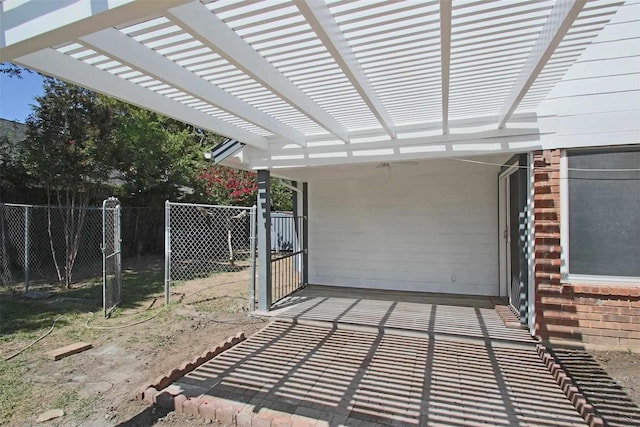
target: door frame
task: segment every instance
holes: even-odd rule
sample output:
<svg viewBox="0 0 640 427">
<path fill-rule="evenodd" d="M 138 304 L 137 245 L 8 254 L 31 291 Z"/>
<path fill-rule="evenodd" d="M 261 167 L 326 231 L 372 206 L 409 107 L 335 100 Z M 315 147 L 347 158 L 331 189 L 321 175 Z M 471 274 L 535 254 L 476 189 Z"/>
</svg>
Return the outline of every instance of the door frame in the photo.
<svg viewBox="0 0 640 427">
<path fill-rule="evenodd" d="M 526 319 L 522 319 L 532 332 L 535 323 L 534 286 L 532 247 L 534 236 L 533 232 L 532 201 L 533 175 L 530 167 L 532 158 L 530 153 L 515 155 L 505 162 L 500 171 L 498 178 L 498 205 L 499 213 L 498 217 L 499 225 L 498 231 L 499 251 L 499 296 L 509 298 L 510 288 L 510 278 L 508 274 L 510 267 L 510 249 L 504 234 L 509 222 L 509 177 L 525 166 L 528 172 L 520 176 L 525 181 L 522 189 L 525 193 L 526 231 L 526 237 L 525 254 L 526 262 L 520 266 L 521 274 L 527 279 L 527 302 Z"/>
<path fill-rule="evenodd" d="M 505 234 L 508 229 L 509 219 L 508 211 L 509 207 L 509 176 L 519 170 L 519 165 L 516 157 L 511 159 L 505 165 L 499 175 L 499 226 L 498 230 L 499 248 L 499 283 L 499 296 L 508 298 L 510 293 L 509 272 L 510 252 L 508 249 L 508 232 Z M 511 165 L 512 160 L 516 160 Z"/>
</svg>

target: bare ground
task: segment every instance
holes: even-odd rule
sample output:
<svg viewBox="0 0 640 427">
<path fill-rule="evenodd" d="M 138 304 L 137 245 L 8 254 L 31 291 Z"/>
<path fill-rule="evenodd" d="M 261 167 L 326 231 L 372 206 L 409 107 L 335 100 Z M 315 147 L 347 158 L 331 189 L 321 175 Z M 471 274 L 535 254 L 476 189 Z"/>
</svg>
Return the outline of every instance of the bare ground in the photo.
<svg viewBox="0 0 640 427">
<path fill-rule="evenodd" d="M 14 290 L 3 290 L 1 295 L 0 340 L 0 383 L 6 383 L 0 390 L 0 424 L 11 426 L 36 425 L 35 418 L 47 409 L 59 408 L 64 410 L 65 416 L 39 425 L 56 426 L 114 426 L 195 425 L 206 424 L 203 420 L 160 411 L 138 401 L 135 394 L 140 387 L 229 337 L 241 331 L 250 336 L 265 325 L 260 319 L 248 319 L 248 269 L 194 280 L 175 286 L 172 305 L 165 309 L 162 293 L 162 278 L 156 262 L 129 270 L 129 274 L 142 276 L 129 281 L 132 286 L 143 286 L 147 280 L 156 283 L 143 295 L 131 295 L 136 304 L 127 304 L 125 294 L 122 307 L 109 319 L 104 319 L 94 299 L 98 295 L 88 290 L 96 285 L 78 284 L 70 291 L 53 291 L 55 297 L 40 301 L 26 300 Z M 43 358 L 43 352 L 78 341 L 93 343 L 93 349 L 54 362 Z M 11 360 L 4 360 L 48 331 L 55 317 L 59 318 L 52 333 Z M 143 273 L 139 272 L 142 267 L 148 269 Z"/>
</svg>

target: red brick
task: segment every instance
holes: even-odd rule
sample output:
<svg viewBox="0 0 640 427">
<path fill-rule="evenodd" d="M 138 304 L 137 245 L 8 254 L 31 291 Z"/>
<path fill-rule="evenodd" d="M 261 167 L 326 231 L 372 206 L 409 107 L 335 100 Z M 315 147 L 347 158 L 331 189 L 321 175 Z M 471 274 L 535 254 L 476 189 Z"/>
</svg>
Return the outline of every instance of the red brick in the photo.
<svg viewBox="0 0 640 427">
<path fill-rule="evenodd" d="M 215 420 L 219 419 L 218 407 L 212 399 L 203 399 L 198 407 L 198 412 L 199 416 L 208 420 Z"/>
<path fill-rule="evenodd" d="M 293 424 L 290 418 L 274 418 L 271 422 L 271 427 L 292 427 Z"/>
<path fill-rule="evenodd" d="M 184 394 L 180 394 L 174 397 L 174 411 L 177 413 L 183 413 L 183 405 L 187 398 Z"/>
<path fill-rule="evenodd" d="M 624 325 L 624 329 L 630 331 L 640 331 L 640 323 L 636 321 Z"/>
<path fill-rule="evenodd" d="M 251 427 L 252 425 L 252 421 L 255 414 L 253 412 L 245 411 L 241 411 L 237 413 L 236 418 L 236 425 L 242 427 Z"/>
<path fill-rule="evenodd" d="M 154 387 L 148 387 L 144 392 L 143 396 L 143 400 L 144 402 L 149 404 L 153 404 L 155 396 L 158 392 Z"/>
<path fill-rule="evenodd" d="M 618 307 L 602 306 L 593 306 L 593 312 L 602 313 L 600 314 L 607 315 L 618 315 L 620 312 L 620 308 Z"/>
<path fill-rule="evenodd" d="M 252 423 L 252 427 L 269 427 L 280 426 L 285 427 L 283 426 L 292 427 L 292 421 L 289 419 L 281 419 L 283 420 L 278 419 L 278 423 L 276 423 L 276 420 L 271 418 L 267 416 L 262 416 L 258 415 L 253 418 Z"/>
<path fill-rule="evenodd" d="M 188 398 L 188 399 L 184 401 L 182 407 L 182 411 L 184 414 L 191 415 L 198 415 L 199 411 L 198 409 L 200 405 L 202 402 L 200 398 Z"/>
<path fill-rule="evenodd" d="M 225 425 L 229 425 L 235 423 L 235 419 L 237 408 L 231 405 L 227 404 L 221 404 L 217 409 L 217 419 L 221 424 Z"/>
<path fill-rule="evenodd" d="M 631 316 L 611 315 L 603 315 L 603 321 L 605 322 L 626 323 L 630 323 L 631 319 Z"/>
</svg>

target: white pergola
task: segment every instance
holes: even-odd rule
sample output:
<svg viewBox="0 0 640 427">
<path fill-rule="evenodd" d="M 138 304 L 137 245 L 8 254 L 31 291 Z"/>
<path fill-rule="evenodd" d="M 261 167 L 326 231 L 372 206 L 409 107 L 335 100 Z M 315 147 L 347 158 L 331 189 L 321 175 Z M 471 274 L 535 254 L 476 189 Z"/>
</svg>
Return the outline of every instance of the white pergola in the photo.
<svg viewBox="0 0 640 427">
<path fill-rule="evenodd" d="M 4 0 L 0 6 L 0 58 L 69 81 L 242 142 L 247 146 L 232 160 L 242 168 L 269 169 L 525 151 L 540 147 L 536 108 L 624 2 L 599 0 L 434 0 L 268 0 L 262 1 L 216 0 Z"/>
</svg>

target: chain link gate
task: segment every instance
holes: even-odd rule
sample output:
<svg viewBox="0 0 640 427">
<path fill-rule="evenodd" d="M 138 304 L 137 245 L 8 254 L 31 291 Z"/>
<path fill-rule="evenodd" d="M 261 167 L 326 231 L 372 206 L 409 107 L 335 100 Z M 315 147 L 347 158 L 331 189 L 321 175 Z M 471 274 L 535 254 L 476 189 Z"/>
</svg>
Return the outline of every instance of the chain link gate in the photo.
<svg viewBox="0 0 640 427">
<path fill-rule="evenodd" d="M 254 301 L 253 292 L 255 284 L 255 208 L 198 204 L 178 203 L 166 201 L 165 206 L 165 304 L 169 303 L 172 283 L 207 278 L 215 274 L 228 273 L 239 273 L 250 285 L 250 301 Z M 249 303 L 249 309 L 253 311 L 253 303 Z"/>
<path fill-rule="evenodd" d="M 117 198 L 109 198 L 104 201 L 102 206 L 103 222 L 103 240 L 102 244 L 103 262 L 103 304 L 105 317 L 108 317 L 112 311 L 121 301 L 121 205 Z"/>
</svg>

